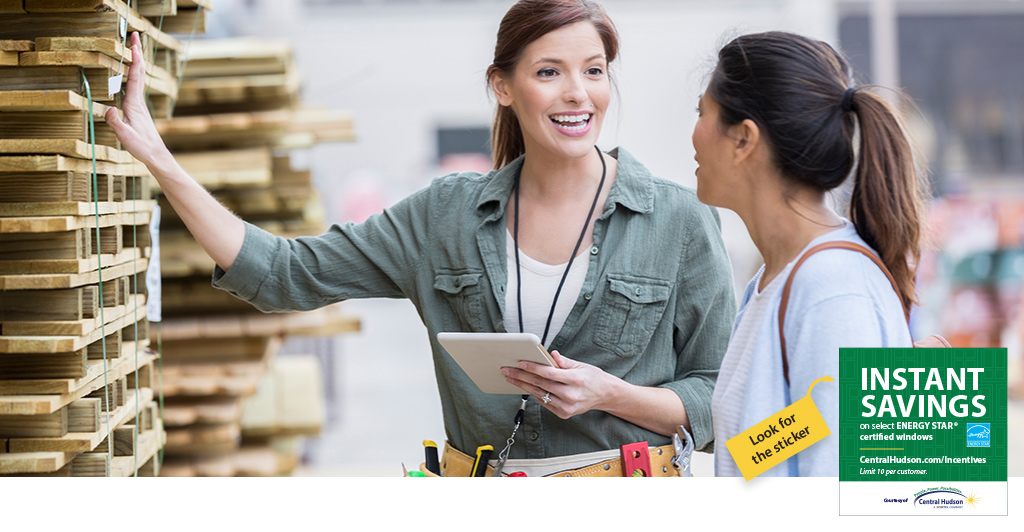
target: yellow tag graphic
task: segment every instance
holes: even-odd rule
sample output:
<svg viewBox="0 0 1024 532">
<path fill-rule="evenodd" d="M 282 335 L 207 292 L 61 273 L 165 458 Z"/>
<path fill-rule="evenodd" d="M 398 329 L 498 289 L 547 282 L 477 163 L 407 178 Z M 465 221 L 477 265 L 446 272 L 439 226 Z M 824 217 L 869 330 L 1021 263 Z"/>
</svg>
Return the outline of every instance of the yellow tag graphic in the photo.
<svg viewBox="0 0 1024 532">
<path fill-rule="evenodd" d="M 763 420 L 740 434 L 728 440 L 725 444 L 747 482 L 813 444 L 830 435 L 829 429 L 811 396 L 811 391 L 817 383 L 834 381 L 832 377 L 826 376 L 815 381 L 811 384 L 805 397 Z"/>
</svg>

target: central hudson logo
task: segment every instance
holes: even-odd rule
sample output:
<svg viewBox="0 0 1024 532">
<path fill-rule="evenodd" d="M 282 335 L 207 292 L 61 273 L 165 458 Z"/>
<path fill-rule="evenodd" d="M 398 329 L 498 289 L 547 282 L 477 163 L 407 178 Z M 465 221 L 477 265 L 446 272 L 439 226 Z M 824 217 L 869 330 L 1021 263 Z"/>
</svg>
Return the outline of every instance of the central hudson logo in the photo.
<svg viewBox="0 0 1024 532">
<path fill-rule="evenodd" d="M 965 495 L 963 492 L 956 488 L 950 487 L 933 487 L 915 493 L 913 503 L 915 507 L 942 509 L 963 509 L 968 505 L 975 509 L 981 498 L 980 496 L 973 492 L 969 495 Z"/>
<path fill-rule="evenodd" d="M 966 436 L 966 447 L 990 447 L 990 423 L 967 423 Z"/>
</svg>

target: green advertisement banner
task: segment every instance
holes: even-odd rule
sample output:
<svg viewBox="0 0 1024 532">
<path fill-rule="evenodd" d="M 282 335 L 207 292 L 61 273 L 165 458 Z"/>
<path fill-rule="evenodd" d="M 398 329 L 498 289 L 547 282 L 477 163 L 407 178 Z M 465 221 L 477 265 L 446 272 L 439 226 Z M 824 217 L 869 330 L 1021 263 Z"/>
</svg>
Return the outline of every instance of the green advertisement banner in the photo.
<svg viewBox="0 0 1024 532">
<path fill-rule="evenodd" d="M 917 482 L 930 483 L 1007 481 L 1007 350 L 1003 348 L 949 348 L 945 349 L 845 348 L 840 350 L 839 478 L 841 482 Z"/>
</svg>

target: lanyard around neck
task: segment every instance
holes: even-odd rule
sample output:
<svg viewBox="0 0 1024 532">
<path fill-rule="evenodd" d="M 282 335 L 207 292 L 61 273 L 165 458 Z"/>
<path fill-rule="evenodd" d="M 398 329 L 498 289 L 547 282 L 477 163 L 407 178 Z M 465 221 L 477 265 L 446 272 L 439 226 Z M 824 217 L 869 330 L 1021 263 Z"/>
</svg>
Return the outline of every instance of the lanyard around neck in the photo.
<svg viewBox="0 0 1024 532">
<path fill-rule="evenodd" d="M 584 238 L 597 205 L 605 181 L 607 168 L 604 157 L 599 148 L 595 147 L 602 164 L 602 176 L 592 204 L 580 235 L 555 293 L 547 319 L 541 343 L 545 345 L 559 295 Z M 519 215 L 519 185 L 522 166 L 516 172 L 514 189 L 515 199 L 513 236 L 515 248 L 517 288 L 518 319 L 520 332 L 524 332 L 522 304 L 522 288 L 520 258 L 520 253 L 518 241 Z M 529 396 L 525 393 L 522 397 L 521 405 L 514 419 L 514 425 L 511 435 L 508 439 L 504 448 L 499 454 L 497 463 L 494 469 L 493 476 L 500 476 L 511 447 L 515 441 L 514 437 L 525 417 L 525 409 Z"/>
<path fill-rule="evenodd" d="M 577 242 L 567 264 L 557 288 L 549 312 L 540 344 L 546 344 L 547 337 L 560 293 L 569 273 L 574 260 L 584 239 L 591 220 L 596 208 L 606 177 L 606 163 L 600 148 L 595 147 L 602 164 L 602 176 L 596 193 Z M 517 301 L 519 328 L 520 332 L 524 332 L 522 302 L 522 290 L 519 242 L 518 238 L 519 230 L 520 178 L 522 166 L 516 172 L 514 188 L 515 199 L 513 236 L 515 249 L 517 288 Z"/>
</svg>

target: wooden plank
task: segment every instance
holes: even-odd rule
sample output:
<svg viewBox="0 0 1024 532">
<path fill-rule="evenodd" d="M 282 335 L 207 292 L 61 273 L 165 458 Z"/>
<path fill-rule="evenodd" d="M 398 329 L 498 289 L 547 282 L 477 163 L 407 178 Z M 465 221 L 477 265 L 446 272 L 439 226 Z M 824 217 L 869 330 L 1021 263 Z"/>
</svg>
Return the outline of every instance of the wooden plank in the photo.
<svg viewBox="0 0 1024 532">
<path fill-rule="evenodd" d="M 79 455 L 72 460 L 71 464 L 71 476 L 76 477 L 106 477 L 110 476 L 110 456 L 105 453 L 85 453 Z"/>
<path fill-rule="evenodd" d="M 93 170 L 91 158 L 87 160 L 59 155 L 25 155 L 23 156 L 0 156 L 0 172 L 19 172 L 32 173 L 55 172 L 74 172 L 92 175 Z M 97 161 L 96 171 L 100 174 L 123 175 L 150 175 L 143 163 L 136 161 L 125 163 L 115 163 L 104 161 Z"/>
<path fill-rule="evenodd" d="M 89 202 L 92 198 L 90 182 L 91 176 L 85 173 L 63 172 L 52 172 L 50 173 L 20 173 L 0 174 L 0 203 L 25 202 Z M 0 232 L 35 232 L 33 231 L 13 231 L 0 229 Z M 10 222 L 0 219 L 0 224 L 10 226 Z"/>
<path fill-rule="evenodd" d="M 25 11 L 33 14 L 24 16 L 41 19 L 39 36 L 51 36 L 72 35 L 117 37 L 118 17 L 124 16 L 128 23 L 128 31 L 138 31 L 148 39 L 157 41 L 161 47 L 174 49 L 180 52 L 184 49 L 184 45 L 165 31 L 161 32 L 149 21 L 139 16 L 136 11 L 128 9 L 127 5 L 122 0 L 25 0 Z M 63 33 L 58 30 L 62 20 L 66 28 Z M 18 38 L 14 31 L 10 35 L 0 34 L 10 38 Z"/>
<path fill-rule="evenodd" d="M 7 336 L 79 336 L 90 335 L 101 326 L 99 316 L 79 320 L 57 321 L 13 321 L 0 323 L 0 335 Z M 126 304 L 108 308 L 104 308 L 103 315 L 109 325 L 129 313 L 145 306 L 145 295 L 132 295 L 130 305 Z M 147 324 L 139 329 L 148 331 L 148 322 L 141 318 Z M 129 337 L 126 341 L 133 341 Z"/>
<path fill-rule="evenodd" d="M 85 376 L 88 366 L 88 361 L 85 348 L 75 352 L 50 354 L 43 356 L 36 354 L 0 354 L 0 374 L 9 379 L 52 379 L 56 378 L 69 379 L 77 379 Z"/>
<path fill-rule="evenodd" d="M 95 285 L 71 289 L 5 292 L 0 300 L 0 321 L 5 321 L 78 320 L 97 316 L 98 306 L 97 290 Z M 78 348 L 65 350 L 73 351 Z M 6 351 L 10 353 L 18 351 Z"/>
<path fill-rule="evenodd" d="M 66 90 L 5 90 L 0 92 L 0 111 L 20 112 L 31 111 L 89 111 L 89 103 L 87 99 L 74 91 Z M 92 104 L 93 116 L 99 120 L 102 120 L 109 106 L 95 102 Z"/>
<path fill-rule="evenodd" d="M 88 433 L 100 431 L 101 425 L 100 421 L 101 403 L 99 399 L 92 398 L 82 398 L 68 405 L 63 410 L 67 410 L 68 414 L 68 432 L 83 432 Z"/>
<path fill-rule="evenodd" d="M 35 51 L 51 51 L 55 52 L 68 51 L 97 52 L 119 61 L 123 59 L 130 64 L 132 60 L 131 48 L 126 48 L 119 39 L 96 37 L 40 37 L 35 40 Z"/>
<path fill-rule="evenodd" d="M 19 62 L 19 52 L 4 51 L 0 51 L 0 66 L 5 67 L 18 66 Z"/>
<path fill-rule="evenodd" d="M 162 26 L 163 31 L 173 34 L 182 34 L 189 35 L 193 33 L 200 34 L 206 33 L 206 9 L 183 9 L 179 7 L 177 14 L 173 17 L 165 17 Z"/>
<path fill-rule="evenodd" d="M 92 93 L 93 101 L 113 101 L 106 91 L 107 79 L 113 74 L 106 69 L 87 69 L 83 71 L 76 66 L 46 66 L 48 67 L 10 68 L 4 68 L 4 90 L 46 90 L 69 91 L 84 95 L 87 93 L 82 76 L 83 72 L 90 86 L 98 89 Z M 26 19 L 25 23 L 32 27 L 32 21 Z M 6 19 L 0 18 L 0 28 Z"/>
<path fill-rule="evenodd" d="M 36 473 L 56 472 L 70 462 L 77 455 L 73 453 L 49 452 L 32 452 L 30 453 L 18 453 L 0 454 L 0 474 L 13 475 Z"/>
<path fill-rule="evenodd" d="M 86 111 L 33 111 L 31 112 L 0 112 L 0 139 L 67 139 L 80 140 L 88 144 L 91 140 L 88 116 Z M 93 130 L 97 145 L 118 148 L 119 143 L 112 129 L 101 119 L 94 124 Z"/>
<path fill-rule="evenodd" d="M 87 258 L 93 255 L 92 248 L 92 241 L 93 231 L 86 229 L 81 229 L 66 232 L 34 234 L 26 233 L 0 234 L 0 261 L 15 260 L 37 260 L 78 259 Z"/>
<path fill-rule="evenodd" d="M 108 227 L 116 225 L 141 225 L 148 224 L 152 214 L 151 210 L 145 210 L 140 212 L 100 215 L 98 223 L 95 216 L 37 216 L 0 218 L 0 233 L 44 233 L 70 231 L 80 229 L 93 229 L 98 225 L 102 227 Z M 126 234 L 131 229 L 125 229 Z"/>
<path fill-rule="evenodd" d="M 149 389 L 140 389 L 137 395 L 132 389 L 126 402 L 110 413 L 109 426 L 106 414 L 100 415 L 100 430 L 90 433 L 68 433 L 59 438 L 13 438 L 9 440 L 9 446 L 10 452 L 73 452 L 88 453 L 96 448 L 109 435 L 108 427 L 117 427 L 130 418 L 134 418 L 136 405 L 142 406 L 152 401 L 153 391 Z"/>
<path fill-rule="evenodd" d="M 103 386 L 103 366 L 101 362 L 90 366 L 89 370 L 85 378 L 74 381 L 71 392 L 46 395 L 14 394 L 18 392 L 5 390 L 5 386 L 0 383 L 0 414 L 30 415 L 55 412 L 62 407 L 84 397 L 89 393 Z M 124 350 L 121 357 L 117 358 L 112 364 L 108 364 L 107 379 L 115 379 L 133 372 L 139 367 L 151 363 L 157 356 L 142 351 L 138 353 L 138 366 L 136 366 L 136 357 L 132 356 L 134 345 L 129 344 Z"/>
<path fill-rule="evenodd" d="M 100 265 L 121 264 L 141 259 L 148 256 L 148 250 L 135 248 L 125 249 L 117 254 L 112 254 L 95 255 L 86 259 L 44 260 L 8 260 L 0 261 L 0 276 L 43 274 L 51 275 L 64 274 L 82 274 L 97 271 Z"/>
<path fill-rule="evenodd" d="M 93 155 L 92 145 L 80 140 L 72 139 L 0 139 L 0 154 L 55 154 L 86 159 L 91 159 Z M 121 150 L 109 146 L 95 145 L 95 156 L 97 160 L 119 163 L 130 163 L 135 160 L 127 151 Z"/>
<path fill-rule="evenodd" d="M 134 456 L 136 450 L 136 446 L 138 438 L 138 433 L 134 424 L 126 424 L 118 427 L 114 430 L 113 439 L 114 446 L 113 447 L 114 456 Z"/>
<path fill-rule="evenodd" d="M 34 41 L 30 40 L 0 40 L 0 51 L 10 51 L 14 52 L 29 51 L 34 51 Z M 0 5 L 2 5 L 6 0 L 0 0 Z M 0 12 L 3 12 L 1 7 Z"/>
<path fill-rule="evenodd" d="M 140 15 L 146 17 L 175 16 L 177 13 L 177 8 L 178 4 L 177 0 L 138 0 L 135 6 Z"/>
<path fill-rule="evenodd" d="M 266 148 L 216 151 L 211 152 L 185 153 L 177 155 L 176 160 L 189 175 L 202 185 L 210 187 L 262 185 L 269 184 L 271 180 L 272 156 L 270 149 Z"/>
<path fill-rule="evenodd" d="M 11 438 L 36 438 L 61 437 L 68 433 L 68 410 L 63 408 L 53 413 L 28 416 L 6 415 L 0 415 L 0 437 Z"/>
<path fill-rule="evenodd" d="M 97 329 L 86 335 L 80 336 L 0 336 L 0 353 L 20 354 L 33 353 L 64 353 L 90 347 L 88 355 L 92 358 L 96 349 L 101 349 L 101 347 L 91 347 L 95 343 L 99 342 L 104 338 L 102 332 L 107 329 L 107 338 L 111 341 L 119 341 L 120 336 L 114 337 L 121 329 L 134 323 L 136 314 L 141 317 L 145 317 L 145 305 L 140 305 L 136 310 L 112 321 L 105 329 Z M 0 380 L 0 391 L 8 381 Z M 47 391 L 25 392 L 23 393 L 52 393 Z"/>
<path fill-rule="evenodd" d="M 21 275 L 0 275 L 0 290 L 25 290 L 71 288 L 98 283 L 100 274 L 99 270 L 84 273 L 72 274 L 63 273 L 55 274 Z M 103 278 L 109 279 L 131 275 L 145 271 L 148 264 L 148 259 L 137 259 L 133 261 L 109 266 L 104 263 L 102 274 Z"/>
<path fill-rule="evenodd" d="M 151 210 L 151 206 L 156 204 L 155 200 L 134 200 L 121 202 L 46 202 L 0 203 L 0 217 L 23 217 L 36 215 L 41 216 L 90 216 L 121 213 L 130 213 L 140 210 Z"/>
<path fill-rule="evenodd" d="M 87 356 L 89 360 L 100 361 L 105 358 L 110 359 L 120 355 L 123 336 L 120 329 L 119 329 L 103 337 L 88 346 L 87 351 Z"/>
</svg>

